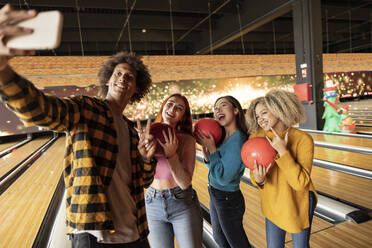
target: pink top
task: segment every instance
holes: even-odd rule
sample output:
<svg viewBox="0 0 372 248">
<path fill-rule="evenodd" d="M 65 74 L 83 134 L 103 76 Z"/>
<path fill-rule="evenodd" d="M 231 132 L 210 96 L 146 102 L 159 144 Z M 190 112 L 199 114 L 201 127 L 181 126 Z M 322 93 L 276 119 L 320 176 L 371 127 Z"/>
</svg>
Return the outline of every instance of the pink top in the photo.
<svg viewBox="0 0 372 248">
<path fill-rule="evenodd" d="M 195 147 L 195 139 L 191 135 L 183 133 L 179 133 L 178 137 L 179 139 L 179 145 L 177 150 L 175 158 L 171 157 L 176 161 L 173 163 L 178 163 L 179 166 L 183 166 L 190 174 L 192 176 L 195 165 L 196 148 Z M 168 180 L 172 180 L 174 179 L 169 168 L 167 159 L 165 157 L 164 152 L 160 153 L 156 152 L 155 157 L 158 161 L 156 168 L 155 174 L 154 178 L 159 179 Z M 162 151 L 164 149 L 160 147 Z"/>
</svg>

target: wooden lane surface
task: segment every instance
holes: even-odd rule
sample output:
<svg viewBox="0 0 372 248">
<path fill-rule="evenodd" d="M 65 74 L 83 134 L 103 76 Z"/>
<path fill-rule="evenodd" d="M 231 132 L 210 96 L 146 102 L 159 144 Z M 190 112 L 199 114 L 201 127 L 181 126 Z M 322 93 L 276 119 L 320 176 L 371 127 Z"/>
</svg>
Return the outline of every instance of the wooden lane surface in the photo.
<svg viewBox="0 0 372 248">
<path fill-rule="evenodd" d="M 0 144 L 0 152 L 9 148 L 18 143 L 22 142 L 24 140 L 20 140 L 20 141 L 11 142 Z"/>
<path fill-rule="evenodd" d="M 33 165 L 12 184 L 0 197 L 0 218 L 1 228 L 0 226 L 1 247 L 13 248 L 26 247 L 32 247 L 35 238 L 59 179 L 63 171 L 63 167 L 62 163 L 65 149 L 65 138 L 61 137 L 40 157 L 35 161 Z"/>
<path fill-rule="evenodd" d="M 360 118 L 356 117 L 356 119 L 367 119 L 365 120 L 356 120 L 356 123 L 361 124 L 372 124 L 372 120 L 371 117 Z"/>
<path fill-rule="evenodd" d="M 0 159 L 0 177 L 1 177 L 14 167 L 24 160 L 24 159 L 30 155 L 49 140 L 52 138 L 50 137 L 42 137 L 44 138 L 40 138 L 31 141 L 12 152 L 1 158 Z"/>
<path fill-rule="evenodd" d="M 370 170 L 372 170 L 372 155 L 357 153 L 339 150 L 320 147 L 315 147 L 314 154 L 314 158 L 347 165 L 359 168 Z"/>
<path fill-rule="evenodd" d="M 372 209 L 372 180 L 367 179 L 334 171 L 318 167 L 313 166 L 311 177 L 316 190 L 336 197 L 345 200 L 362 206 L 367 208 Z"/>
<path fill-rule="evenodd" d="M 265 230 L 265 221 L 264 217 L 261 212 L 261 206 L 259 194 L 257 189 L 244 183 L 241 183 L 240 186 L 245 199 L 246 210 L 244 215 L 243 222 L 245 230 L 247 234 L 249 240 L 255 247 L 260 248 L 266 247 Z M 193 178 L 193 188 L 197 191 L 200 202 L 204 205 L 209 208 L 209 197 L 207 185 L 208 183 L 208 170 L 205 165 L 198 161 L 197 160 L 195 170 Z M 313 223 L 312 232 L 317 232 L 326 229 L 333 225 L 319 218 L 314 217 Z M 287 234 L 286 240 L 289 241 L 291 240 L 291 236 Z"/>
<path fill-rule="evenodd" d="M 355 138 L 343 136 L 324 134 L 312 133 L 308 133 L 313 137 L 314 141 L 319 141 L 333 143 L 343 145 L 341 144 L 356 146 L 367 147 L 372 148 L 372 139 L 360 138 Z"/>
<path fill-rule="evenodd" d="M 317 233 L 312 233 L 310 241 L 310 247 L 315 248 L 325 248 L 323 247 L 332 248 L 349 248 L 353 247 L 358 248 L 370 248 L 372 243 L 372 220 L 364 223 L 358 224 L 350 222 L 345 222 L 332 227 Z M 293 247 L 292 244 L 286 244 L 287 248 Z"/>
<path fill-rule="evenodd" d="M 350 116 L 354 118 L 363 118 L 372 119 L 372 113 L 350 113 Z"/>
<path fill-rule="evenodd" d="M 357 131 L 372 132 L 372 127 L 363 127 L 357 126 L 356 128 L 356 132 Z"/>
<path fill-rule="evenodd" d="M 371 111 L 372 107 L 372 99 L 362 99 L 364 100 L 354 101 L 341 102 L 340 105 L 349 105 L 349 109 L 350 111 L 355 110 L 367 110 Z"/>
</svg>

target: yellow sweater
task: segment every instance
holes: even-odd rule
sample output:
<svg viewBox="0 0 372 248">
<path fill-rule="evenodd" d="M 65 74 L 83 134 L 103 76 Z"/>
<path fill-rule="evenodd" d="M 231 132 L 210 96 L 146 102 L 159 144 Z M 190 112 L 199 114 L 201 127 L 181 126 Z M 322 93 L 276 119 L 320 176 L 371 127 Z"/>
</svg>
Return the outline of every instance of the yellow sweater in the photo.
<svg viewBox="0 0 372 248">
<path fill-rule="evenodd" d="M 310 177 L 314 150 L 314 145 L 312 137 L 305 132 L 291 127 L 278 135 L 283 139 L 285 134 L 288 130 L 288 141 L 287 148 L 289 152 L 280 157 L 278 157 L 266 176 L 265 183 L 262 187 L 257 185 L 254 179 L 253 172 L 250 173 L 252 183 L 258 186 L 259 190 L 261 198 L 261 204 L 263 215 L 280 228 L 290 233 L 298 233 L 309 226 L 309 191 L 313 191 L 316 197 L 316 192 Z M 271 131 L 267 132 L 261 129 L 256 133 L 250 135 L 250 138 L 257 137 L 263 137 L 268 136 L 271 140 L 274 135 Z"/>
</svg>

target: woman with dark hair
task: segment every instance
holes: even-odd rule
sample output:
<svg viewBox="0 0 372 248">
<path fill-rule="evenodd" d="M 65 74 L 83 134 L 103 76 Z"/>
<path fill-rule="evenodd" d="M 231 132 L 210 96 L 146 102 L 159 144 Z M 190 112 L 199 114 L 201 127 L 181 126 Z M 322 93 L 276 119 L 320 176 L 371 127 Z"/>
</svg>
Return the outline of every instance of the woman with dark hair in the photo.
<svg viewBox="0 0 372 248">
<path fill-rule="evenodd" d="M 243 196 L 239 188 L 240 180 L 244 172 L 245 167 L 241 159 L 240 152 L 243 145 L 247 138 L 247 126 L 242 108 L 238 100 L 231 96 L 224 96 L 217 99 L 214 106 L 214 116 L 216 120 L 223 128 L 223 136 L 220 142 L 216 145 L 210 133 L 208 138 L 200 132 L 197 133 L 197 142 L 202 145 L 205 164 L 209 169 L 208 181 L 209 183 L 210 205 L 210 213 L 214 239 L 220 247 L 251 247 L 243 227 L 242 221 L 245 210 L 245 204 Z"/>
<path fill-rule="evenodd" d="M 198 248 L 202 247 L 202 220 L 199 202 L 196 193 L 192 188 L 191 183 L 193 173 L 195 165 L 195 140 L 192 135 L 192 119 L 189 104 L 186 98 L 179 94 L 173 94 L 164 101 L 155 122 L 168 124 L 170 127 L 167 131 L 162 133 L 165 139 L 164 144 L 158 140 L 158 144 L 163 148 L 163 152 L 156 154 L 157 164 L 154 179 L 146 193 L 145 200 L 150 232 L 149 239 L 152 248 L 163 248 L 174 247 L 174 236 L 176 237 L 179 247 L 183 247 Z"/>
</svg>

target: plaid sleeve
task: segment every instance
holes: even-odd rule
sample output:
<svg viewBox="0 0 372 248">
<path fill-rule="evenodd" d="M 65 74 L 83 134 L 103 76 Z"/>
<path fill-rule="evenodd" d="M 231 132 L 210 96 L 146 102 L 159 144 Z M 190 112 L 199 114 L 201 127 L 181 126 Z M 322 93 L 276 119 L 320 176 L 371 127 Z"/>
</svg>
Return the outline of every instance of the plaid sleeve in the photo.
<svg viewBox="0 0 372 248">
<path fill-rule="evenodd" d="M 10 83 L 8 83 L 0 88 L 0 95 L 2 100 L 7 106 L 11 110 L 15 113 L 26 126 L 38 125 L 39 126 L 57 131 L 68 131 L 80 120 L 79 107 L 79 98 L 67 98 L 61 99 L 51 95 L 47 95 L 35 87 L 32 83 L 16 74 Z"/>
<path fill-rule="evenodd" d="M 158 161 L 154 158 L 153 158 L 150 163 L 142 163 L 143 171 L 143 178 L 144 186 L 145 188 L 149 187 L 152 182 L 154 178 L 155 170 L 157 162 Z"/>
</svg>

